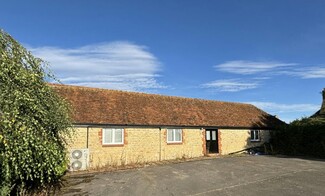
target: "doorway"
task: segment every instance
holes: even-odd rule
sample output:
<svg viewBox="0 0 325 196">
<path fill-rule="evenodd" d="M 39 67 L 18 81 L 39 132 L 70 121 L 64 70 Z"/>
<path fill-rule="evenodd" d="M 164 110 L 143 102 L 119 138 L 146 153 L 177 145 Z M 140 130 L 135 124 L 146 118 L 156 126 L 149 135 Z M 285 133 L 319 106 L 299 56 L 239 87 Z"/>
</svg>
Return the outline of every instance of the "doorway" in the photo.
<svg viewBox="0 0 325 196">
<path fill-rule="evenodd" d="M 207 129 L 206 132 L 206 153 L 208 154 L 215 153 L 219 153 L 218 136 L 218 130 L 216 129 Z"/>
</svg>

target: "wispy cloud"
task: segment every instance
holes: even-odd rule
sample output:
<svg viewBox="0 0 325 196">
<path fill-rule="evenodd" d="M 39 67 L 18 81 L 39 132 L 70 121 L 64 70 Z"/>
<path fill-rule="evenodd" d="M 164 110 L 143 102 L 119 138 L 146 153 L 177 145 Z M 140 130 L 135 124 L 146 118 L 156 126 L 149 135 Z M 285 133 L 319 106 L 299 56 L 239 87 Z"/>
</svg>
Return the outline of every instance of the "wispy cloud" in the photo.
<svg viewBox="0 0 325 196">
<path fill-rule="evenodd" d="M 319 105 L 311 104 L 282 104 L 271 102 L 246 102 L 253 105 L 254 105 L 259 108 L 276 114 L 283 113 L 287 113 L 306 112 L 316 112 L 320 107 Z"/>
<path fill-rule="evenodd" d="M 287 63 L 260 61 L 249 61 L 239 60 L 237 61 L 230 61 L 214 66 L 218 71 L 229 72 L 227 73 L 246 75 L 262 74 L 263 75 L 258 77 L 261 79 L 266 79 L 264 78 L 270 79 L 270 75 L 286 75 L 299 77 L 305 79 L 321 78 L 325 78 L 325 66 L 303 66 L 296 63 Z"/>
<path fill-rule="evenodd" d="M 207 83 L 202 85 L 202 87 L 207 88 L 215 89 L 219 91 L 231 92 L 235 92 L 245 90 L 257 88 L 258 85 L 259 87 L 259 83 L 257 82 L 244 82 L 240 81 L 237 79 L 231 79 L 229 80 L 218 80 Z"/>
<path fill-rule="evenodd" d="M 217 65 L 214 66 L 217 70 L 230 73 L 247 75 L 252 74 L 260 73 L 263 72 L 267 72 L 276 70 L 280 70 L 283 68 L 291 67 L 297 65 L 294 63 L 286 63 L 259 61 L 261 62 L 255 61 L 249 61 L 240 60 L 236 61 L 230 61 Z"/>
<path fill-rule="evenodd" d="M 250 89 L 254 89 L 261 85 L 261 81 L 266 80 L 271 80 L 275 76 L 287 76 L 298 77 L 304 79 L 310 79 L 325 78 L 325 66 L 303 66 L 296 63 L 286 63 L 271 61 L 253 61 L 237 60 L 235 61 L 228 61 L 224 63 L 213 66 L 217 71 L 226 72 L 232 74 L 237 74 L 242 75 L 243 79 L 235 79 L 219 80 L 213 81 L 202 85 L 205 87 L 214 88 L 220 91 L 224 91 L 235 92 Z M 242 82 L 247 76 L 250 77 L 251 82 Z"/>
<path fill-rule="evenodd" d="M 295 76 L 302 77 L 300 78 L 306 79 L 321 78 L 325 78 L 325 67 L 308 67 L 310 68 L 295 69 L 295 70 L 283 72 L 285 74 Z"/>
<path fill-rule="evenodd" d="M 320 109 L 320 105 L 310 104 L 285 104 L 270 102 L 248 102 L 246 103 L 254 105 L 257 107 L 273 115 L 277 115 L 280 119 L 288 123 L 298 118 L 296 117 L 298 116 L 303 117 L 307 117 L 313 114 Z"/>
<path fill-rule="evenodd" d="M 124 41 L 122 42 L 114 42 L 89 45 L 72 49 L 52 47 L 36 47 L 38 48 L 29 47 L 29 48 L 35 56 L 39 57 L 46 61 L 50 62 L 52 70 L 63 83 L 70 84 L 117 89 L 135 91 L 139 91 L 149 89 L 165 88 L 166 87 L 158 82 L 159 72 L 161 69 L 161 64 L 155 56 L 148 51 L 147 47 Z"/>
</svg>

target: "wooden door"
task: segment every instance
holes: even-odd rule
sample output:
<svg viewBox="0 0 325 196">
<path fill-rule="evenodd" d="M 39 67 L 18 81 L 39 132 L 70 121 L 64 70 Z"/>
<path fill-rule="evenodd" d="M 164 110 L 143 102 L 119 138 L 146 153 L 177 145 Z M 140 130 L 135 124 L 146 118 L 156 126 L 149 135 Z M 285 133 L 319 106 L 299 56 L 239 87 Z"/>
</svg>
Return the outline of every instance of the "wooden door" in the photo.
<svg viewBox="0 0 325 196">
<path fill-rule="evenodd" d="M 220 152 L 218 150 L 218 130 L 208 130 L 210 129 L 206 130 L 206 149 L 208 154 L 211 153 L 216 153 Z"/>
</svg>

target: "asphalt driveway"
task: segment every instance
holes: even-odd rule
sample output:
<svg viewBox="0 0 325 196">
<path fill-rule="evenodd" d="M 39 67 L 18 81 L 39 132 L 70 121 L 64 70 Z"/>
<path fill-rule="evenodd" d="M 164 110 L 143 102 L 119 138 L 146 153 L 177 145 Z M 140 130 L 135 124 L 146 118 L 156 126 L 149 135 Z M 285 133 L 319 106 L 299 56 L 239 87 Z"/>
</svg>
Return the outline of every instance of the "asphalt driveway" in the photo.
<svg viewBox="0 0 325 196">
<path fill-rule="evenodd" d="M 279 157 L 267 156 L 245 156 L 243 157 L 229 157 L 209 159 L 172 164 L 145 167 L 144 168 L 102 173 L 77 175 L 70 176 L 66 183 L 67 185 L 61 194 L 68 195 L 174 195 L 274 195 L 325 195 L 325 160 L 313 160 L 298 158 Z"/>
</svg>

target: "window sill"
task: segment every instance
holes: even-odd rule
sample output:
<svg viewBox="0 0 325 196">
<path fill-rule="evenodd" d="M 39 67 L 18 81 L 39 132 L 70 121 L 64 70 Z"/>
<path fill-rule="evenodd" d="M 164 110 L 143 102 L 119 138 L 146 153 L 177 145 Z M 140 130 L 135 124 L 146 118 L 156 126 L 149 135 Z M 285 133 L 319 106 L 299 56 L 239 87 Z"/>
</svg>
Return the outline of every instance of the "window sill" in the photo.
<svg viewBox="0 0 325 196">
<path fill-rule="evenodd" d="M 102 147 L 122 147 L 125 145 L 123 144 L 102 144 Z"/>
<path fill-rule="evenodd" d="M 167 145 L 182 145 L 184 143 L 182 142 L 167 142 Z"/>
<path fill-rule="evenodd" d="M 256 143 L 261 142 L 261 140 L 250 140 L 250 142 Z"/>
</svg>

